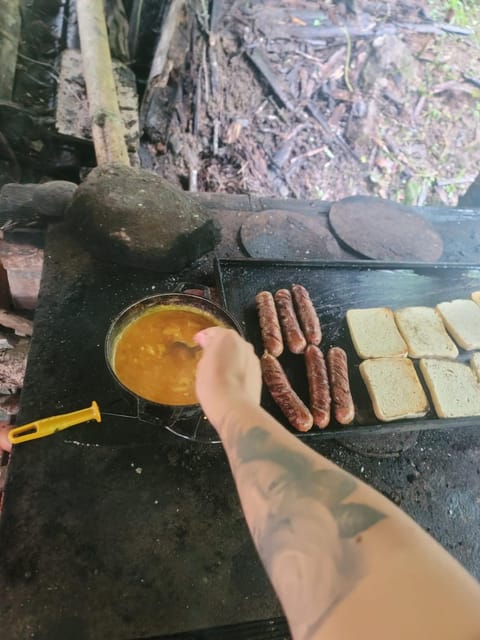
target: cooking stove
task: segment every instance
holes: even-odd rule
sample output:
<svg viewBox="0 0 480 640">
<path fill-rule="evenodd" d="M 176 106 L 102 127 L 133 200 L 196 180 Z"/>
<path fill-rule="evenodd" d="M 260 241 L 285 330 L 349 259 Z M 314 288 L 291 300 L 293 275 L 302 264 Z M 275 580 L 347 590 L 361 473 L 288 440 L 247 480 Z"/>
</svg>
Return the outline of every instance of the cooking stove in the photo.
<svg viewBox="0 0 480 640">
<path fill-rule="evenodd" d="M 104 360 L 104 339 L 112 319 L 131 302 L 151 294 L 173 290 L 180 280 L 213 284 L 213 256 L 207 256 L 191 269 L 174 275 L 135 270 L 94 260 L 61 225 L 48 230 L 44 270 L 18 424 L 84 407 L 96 399 L 104 416 L 101 424 L 89 423 L 16 447 L 11 458 L 0 525 L 0 577 L 2 636 L 8 639 L 28 637 L 49 640 L 76 638 L 129 640 L 142 637 L 161 638 L 197 629 L 212 630 L 183 637 L 219 637 L 213 629 L 223 627 L 245 629 L 255 621 L 267 620 L 257 637 L 286 637 L 285 625 L 278 627 L 282 611 L 255 551 L 243 517 L 226 456 L 220 446 L 185 440 L 167 431 L 160 424 L 138 420 L 135 401 L 122 393 L 110 376 Z M 480 440 L 478 430 L 421 432 L 415 445 L 397 458 L 369 458 L 332 440 L 309 439 L 308 444 L 389 496 L 449 549 L 470 571 L 480 577 L 480 540 L 476 534 L 480 519 L 478 463 Z"/>
</svg>

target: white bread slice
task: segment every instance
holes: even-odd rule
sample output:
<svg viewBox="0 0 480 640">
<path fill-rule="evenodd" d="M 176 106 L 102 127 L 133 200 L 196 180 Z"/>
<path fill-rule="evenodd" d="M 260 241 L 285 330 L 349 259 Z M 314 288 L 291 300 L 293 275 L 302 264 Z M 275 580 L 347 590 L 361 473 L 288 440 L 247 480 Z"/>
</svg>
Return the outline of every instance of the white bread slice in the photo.
<svg viewBox="0 0 480 640">
<path fill-rule="evenodd" d="M 480 386 L 471 368 L 466 364 L 444 360 L 432 359 L 420 359 L 420 368 L 430 392 L 437 415 L 442 418 L 480 415 Z"/>
<path fill-rule="evenodd" d="M 395 319 L 400 332 L 407 344 L 409 356 L 413 358 L 430 357 L 438 357 L 455 359 L 458 355 L 458 350 L 455 344 L 446 331 L 440 314 L 435 308 L 417 306 L 403 308 L 394 312 Z"/>
<path fill-rule="evenodd" d="M 470 366 L 473 372 L 474 372 L 478 382 L 480 383 L 480 354 L 479 352 L 475 352 L 472 356 L 470 360 Z"/>
<path fill-rule="evenodd" d="M 407 358 L 377 358 L 363 361 L 359 367 L 360 373 L 364 381 L 373 404 L 374 413 L 379 420 L 388 421 L 400 419 L 422 417 L 427 413 L 429 406 L 427 398 L 411 360 Z"/>
<path fill-rule="evenodd" d="M 379 308 L 353 309 L 348 310 L 346 316 L 347 322 L 354 347 L 359 357 L 363 359 L 381 357 L 405 357 L 408 352 L 407 346 L 401 336 L 395 323 L 393 311 L 386 307 L 377 307 Z"/>
<path fill-rule="evenodd" d="M 471 298 L 475 303 L 480 305 L 480 291 L 475 291 L 471 293 Z"/>
<path fill-rule="evenodd" d="M 441 315 L 447 329 L 458 345 L 464 349 L 469 350 L 480 348 L 480 306 L 471 300 L 463 299 L 458 299 L 450 302 L 444 302 L 437 305 L 437 308 Z"/>
</svg>

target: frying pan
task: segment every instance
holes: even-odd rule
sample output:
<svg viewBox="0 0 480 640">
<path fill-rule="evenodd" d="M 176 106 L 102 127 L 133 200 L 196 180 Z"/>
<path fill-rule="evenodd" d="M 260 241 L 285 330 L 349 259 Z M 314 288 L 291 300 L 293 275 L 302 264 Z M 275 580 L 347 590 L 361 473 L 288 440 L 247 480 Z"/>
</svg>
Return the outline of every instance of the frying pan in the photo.
<svg viewBox="0 0 480 640">
<path fill-rule="evenodd" d="M 134 397 L 137 404 L 137 416 L 139 420 L 160 425 L 175 434 L 188 439 L 209 442 L 218 442 L 218 436 L 205 417 L 199 404 L 184 405 L 178 406 L 157 403 L 143 398 L 124 385 L 116 374 L 114 367 L 114 357 L 117 338 L 128 325 L 140 317 L 146 312 L 166 305 L 186 307 L 202 311 L 214 317 L 221 324 L 233 329 L 242 334 L 241 327 L 235 318 L 222 307 L 207 297 L 184 292 L 185 288 L 193 288 L 196 292 L 200 289 L 206 293 L 210 290 L 204 287 L 182 283 L 176 288 L 182 290 L 170 293 L 163 293 L 143 298 L 133 303 L 124 309 L 115 317 L 110 326 L 105 339 L 105 357 L 107 368 L 118 386 L 126 393 Z"/>
</svg>

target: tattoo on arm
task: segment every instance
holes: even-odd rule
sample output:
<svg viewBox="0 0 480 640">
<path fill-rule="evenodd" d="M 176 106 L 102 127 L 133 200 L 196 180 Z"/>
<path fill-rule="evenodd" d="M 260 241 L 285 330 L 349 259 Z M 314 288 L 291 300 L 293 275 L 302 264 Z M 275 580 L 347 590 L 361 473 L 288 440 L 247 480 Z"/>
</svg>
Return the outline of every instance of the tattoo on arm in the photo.
<svg viewBox="0 0 480 640">
<path fill-rule="evenodd" d="M 253 537 L 262 560 L 283 603 L 296 637 L 305 640 L 313 637 L 329 614 L 354 588 L 365 574 L 366 569 L 359 544 L 362 533 L 387 516 L 367 505 L 346 501 L 357 487 L 357 480 L 339 469 L 318 469 L 311 457 L 274 441 L 268 430 L 256 425 L 246 433 L 237 435 L 234 427 L 227 437 L 227 446 L 233 454 L 232 466 Z"/>
</svg>

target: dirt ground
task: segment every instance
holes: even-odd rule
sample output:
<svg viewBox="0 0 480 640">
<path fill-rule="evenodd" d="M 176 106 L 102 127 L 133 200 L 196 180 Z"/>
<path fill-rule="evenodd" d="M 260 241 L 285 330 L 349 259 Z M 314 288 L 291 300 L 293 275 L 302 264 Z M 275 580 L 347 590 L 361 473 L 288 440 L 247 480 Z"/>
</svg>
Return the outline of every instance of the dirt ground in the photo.
<svg viewBox="0 0 480 640">
<path fill-rule="evenodd" d="M 351 0 L 325 2 L 302 0 L 197 2 L 190 1 L 171 49 L 171 69 L 167 86 L 147 120 L 143 160 L 162 175 L 193 190 L 333 200 L 355 194 L 368 194 L 416 205 L 432 204 L 455 205 L 480 170 L 480 9 L 475 0 L 387 1 Z"/>
</svg>

